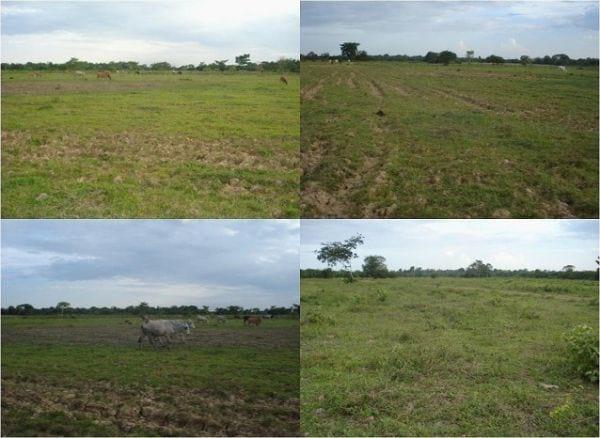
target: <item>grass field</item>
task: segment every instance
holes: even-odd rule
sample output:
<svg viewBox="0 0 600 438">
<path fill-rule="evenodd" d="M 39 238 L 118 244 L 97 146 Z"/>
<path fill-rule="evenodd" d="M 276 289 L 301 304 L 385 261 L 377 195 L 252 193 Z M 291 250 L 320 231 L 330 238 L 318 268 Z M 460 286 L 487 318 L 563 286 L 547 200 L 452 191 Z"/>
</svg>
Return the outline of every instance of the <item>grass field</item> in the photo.
<svg viewBox="0 0 600 438">
<path fill-rule="evenodd" d="M 170 349 L 153 350 L 148 344 L 141 351 L 137 347 L 140 319 L 135 317 L 2 317 L 2 436 L 71 435 L 119 436 L 124 435 L 177 436 L 226 435 L 297 435 L 299 430 L 299 406 L 298 321 L 286 319 L 267 320 L 258 328 L 244 327 L 239 319 L 221 325 L 197 326 L 184 344 L 179 343 Z M 124 323 L 127 318 L 134 324 Z"/>
<path fill-rule="evenodd" d="M 598 436 L 598 385 L 582 380 L 571 367 L 562 336 L 563 332 L 578 324 L 598 327 L 598 282 L 574 280 L 422 278 L 410 279 L 361 280 L 351 285 L 335 280 L 302 280 L 301 359 L 301 430 L 312 436 L 334 435 L 503 436 Z"/>
<path fill-rule="evenodd" d="M 278 217 L 298 217 L 299 151 L 299 75 L 287 74 L 289 85 L 280 84 L 278 75 L 270 73 L 216 73 L 114 74 L 112 81 L 96 78 L 93 71 L 82 78 L 70 73 L 46 73 L 38 78 L 22 72 L 2 71 L 2 217 L 9 218 L 102 218 L 125 217 L 129 218 Z"/>
<path fill-rule="evenodd" d="M 569 68 L 567 73 L 550 66 L 439 65 L 386 62 L 373 62 L 332 65 L 322 62 L 303 62 L 301 66 L 301 105 L 302 217 L 351 217 L 530 218 L 598 217 L 598 68 Z"/>
</svg>

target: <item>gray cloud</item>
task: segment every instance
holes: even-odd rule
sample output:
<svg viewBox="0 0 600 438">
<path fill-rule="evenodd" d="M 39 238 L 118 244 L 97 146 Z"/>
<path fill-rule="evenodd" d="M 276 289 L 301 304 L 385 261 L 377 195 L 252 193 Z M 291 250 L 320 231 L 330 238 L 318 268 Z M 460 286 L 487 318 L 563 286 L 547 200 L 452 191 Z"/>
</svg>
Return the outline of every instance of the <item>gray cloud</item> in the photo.
<svg viewBox="0 0 600 438">
<path fill-rule="evenodd" d="M 538 56 L 563 52 L 573 57 L 598 56 L 598 4 L 594 2 L 495 2 L 489 1 L 451 2 L 323 2 L 303 1 L 301 8 L 301 52 L 311 51 L 337 53 L 339 42 L 351 40 L 361 42 L 361 48 L 375 54 L 423 54 L 429 50 L 445 50 L 464 51 L 463 43 L 483 56 L 494 53 L 504 56 L 516 56 L 515 45 L 506 43 L 512 40 L 522 43 L 517 53 Z"/>
<path fill-rule="evenodd" d="M 72 57 L 93 61 L 132 60 L 147 63 L 165 60 L 175 64 L 211 62 L 215 59 L 232 59 L 237 55 L 248 52 L 254 61 L 274 60 L 281 56 L 298 57 L 299 9 L 295 0 L 259 0 L 252 2 L 240 0 L 224 0 L 219 2 L 200 0 L 196 1 L 161 1 L 129 2 L 104 1 L 68 2 L 3 2 L 2 23 L 3 62 L 42 61 L 64 62 Z"/>
<path fill-rule="evenodd" d="M 84 284 L 101 286 L 104 290 L 89 288 L 91 296 L 79 305 L 91 305 L 100 293 L 113 297 L 117 291 L 139 292 L 134 298 L 139 302 L 154 289 L 173 291 L 188 287 L 222 292 L 202 304 L 238 304 L 251 305 L 256 302 L 275 304 L 291 304 L 298 301 L 298 255 L 299 233 L 296 222 L 269 220 L 129 221 L 114 220 L 106 221 L 78 220 L 64 221 L 3 221 L 2 246 L 3 251 L 2 266 L 3 303 L 21 302 L 33 282 L 38 291 L 58 285 L 82 288 Z M 192 297 L 188 297 L 188 303 L 197 304 Z M 168 297 L 162 296 L 161 300 L 168 303 Z M 104 305 L 112 305 L 109 298 Z"/>
</svg>

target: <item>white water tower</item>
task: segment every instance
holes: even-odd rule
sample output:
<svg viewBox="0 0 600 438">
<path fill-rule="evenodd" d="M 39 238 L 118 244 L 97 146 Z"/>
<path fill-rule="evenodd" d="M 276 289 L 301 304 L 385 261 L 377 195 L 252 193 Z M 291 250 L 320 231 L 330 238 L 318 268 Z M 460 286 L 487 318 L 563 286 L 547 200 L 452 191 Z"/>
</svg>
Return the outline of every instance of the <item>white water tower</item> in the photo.
<svg viewBox="0 0 600 438">
<path fill-rule="evenodd" d="M 469 63 L 474 57 L 474 52 L 473 50 L 470 50 L 466 51 L 466 58 Z"/>
</svg>

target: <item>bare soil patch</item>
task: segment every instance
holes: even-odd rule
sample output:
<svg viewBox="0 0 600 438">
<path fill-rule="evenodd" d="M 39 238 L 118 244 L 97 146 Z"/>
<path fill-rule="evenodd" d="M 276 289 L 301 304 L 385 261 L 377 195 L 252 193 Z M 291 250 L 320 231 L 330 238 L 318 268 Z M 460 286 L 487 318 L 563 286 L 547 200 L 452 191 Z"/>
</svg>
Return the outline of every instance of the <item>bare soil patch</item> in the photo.
<svg viewBox="0 0 600 438">
<path fill-rule="evenodd" d="M 433 93 L 443 97 L 448 98 L 465 105 L 478 110 L 500 112 L 507 112 L 508 110 L 499 108 L 487 102 L 472 98 L 472 97 L 457 93 L 448 91 L 449 90 L 430 89 Z"/>
<path fill-rule="evenodd" d="M 287 151 L 281 142 L 276 140 L 266 141 L 235 139 L 226 139 L 211 141 L 204 141 L 200 139 L 180 136 L 159 136 L 138 132 L 125 132 L 117 134 L 98 134 L 93 137 L 82 137 L 72 134 L 67 134 L 50 137 L 35 138 L 30 133 L 2 131 L 4 157 L 12 155 L 23 161 L 43 163 L 52 160 L 60 160 L 66 162 L 83 158 L 91 158 L 103 160 L 116 159 L 135 162 L 147 166 L 167 161 L 171 163 L 194 163 L 231 169 L 274 170 L 295 170 L 298 165 L 298 156 Z M 268 157 L 260 153 L 261 148 L 270 150 Z"/>
<path fill-rule="evenodd" d="M 299 398 L 258 398 L 254 395 L 234 390 L 221 391 L 190 387 L 185 389 L 166 386 L 161 389 L 120 387 L 107 382 L 91 382 L 75 386 L 67 382 L 60 386 L 50 384 L 42 379 L 14 380 L 2 379 L 2 424 L 3 436 L 18 432 L 20 424 L 15 424 L 14 413 L 29 413 L 28 420 L 33 421 L 47 413 L 61 413 L 70 419 L 87 420 L 98 426 L 122 435 L 156 434 L 160 436 L 278 436 L 299 435 Z M 51 429 L 56 424 L 48 423 L 49 430 L 38 430 L 40 435 L 55 435 Z M 72 433 L 77 436 L 77 429 Z"/>
<path fill-rule="evenodd" d="M 32 327 L 5 327 L 2 331 L 2 343 L 17 343 L 35 345 L 129 345 L 137 347 L 137 340 L 141 333 L 139 324 L 128 325 L 115 322 L 115 325 L 88 326 Z M 298 331 L 297 327 L 278 327 L 268 328 L 268 321 L 264 321 L 264 326 L 258 329 L 253 327 L 227 328 L 212 328 L 198 327 L 192 330 L 190 335 L 186 337 L 185 345 L 176 341 L 174 348 L 196 347 L 200 346 L 221 347 L 235 346 L 268 348 L 295 347 L 299 346 Z M 226 324 L 242 326 L 242 321 L 235 320 Z M 145 345 L 149 348 L 147 341 Z"/>
<path fill-rule="evenodd" d="M 301 91 L 301 95 L 302 99 L 307 100 L 312 100 L 321 90 L 326 80 L 325 78 L 321 78 L 315 86 L 306 88 Z"/>
<path fill-rule="evenodd" d="M 350 72 L 350 76 L 348 78 L 346 82 L 348 87 L 355 90 L 356 86 L 353 79 L 355 78 L 355 74 L 354 72 Z"/>
<path fill-rule="evenodd" d="M 370 89 L 371 94 L 376 97 L 379 98 L 383 98 L 385 95 L 383 88 L 375 81 L 370 79 L 369 78 L 368 82 Z"/>
<path fill-rule="evenodd" d="M 2 94 L 8 95 L 19 94 L 31 95 L 40 94 L 58 94 L 84 92 L 117 92 L 131 90 L 141 90 L 158 88 L 165 85 L 165 83 L 157 82 L 138 82 L 130 81 L 124 82 L 113 80 L 90 79 L 88 80 L 83 79 L 70 81 L 25 81 L 13 82 L 4 80 L 2 83 Z"/>
</svg>

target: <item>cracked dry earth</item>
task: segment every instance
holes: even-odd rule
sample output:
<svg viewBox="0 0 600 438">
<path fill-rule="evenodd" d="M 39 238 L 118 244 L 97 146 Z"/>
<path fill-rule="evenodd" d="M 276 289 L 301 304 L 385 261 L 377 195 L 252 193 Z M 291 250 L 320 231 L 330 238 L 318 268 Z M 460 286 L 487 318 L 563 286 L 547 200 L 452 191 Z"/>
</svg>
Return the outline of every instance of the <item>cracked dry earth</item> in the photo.
<svg viewBox="0 0 600 438">
<path fill-rule="evenodd" d="M 89 424 L 88 429 L 92 435 L 141 435 L 176 436 L 276 436 L 297 435 L 299 428 L 299 399 L 258 399 L 254 396 L 240 391 L 229 391 L 170 388 L 157 390 L 118 387 L 108 382 L 98 382 L 74 386 L 67 382 L 59 387 L 41 379 L 35 380 L 2 379 L 2 436 L 9 436 L 18 430 L 18 424 L 14 424 L 15 413 L 39 419 L 37 435 L 78 435 L 82 431 L 72 428 L 71 424 Z M 48 417 L 60 420 L 43 422 Z"/>
</svg>

